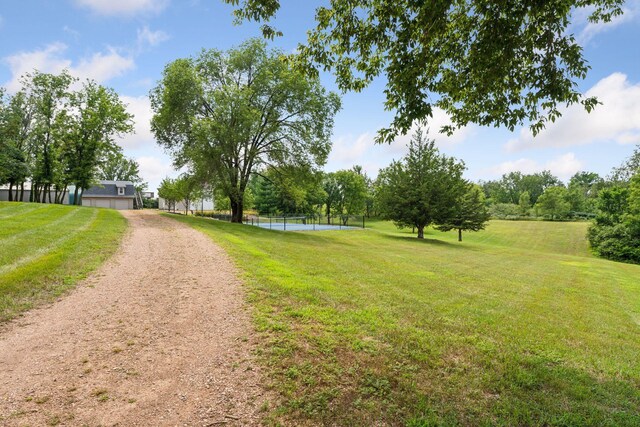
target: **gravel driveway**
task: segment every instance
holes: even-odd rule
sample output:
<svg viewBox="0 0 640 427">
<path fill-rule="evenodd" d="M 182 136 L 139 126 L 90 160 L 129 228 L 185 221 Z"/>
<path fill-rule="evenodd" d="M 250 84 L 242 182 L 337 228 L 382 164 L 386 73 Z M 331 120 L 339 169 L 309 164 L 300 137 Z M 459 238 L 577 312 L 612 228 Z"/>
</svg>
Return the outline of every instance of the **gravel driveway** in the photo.
<svg viewBox="0 0 640 427">
<path fill-rule="evenodd" d="M 69 294 L 54 304 L 32 311 L 0 328 L 0 425 L 181 426 L 258 425 L 260 407 L 268 400 L 262 386 L 262 374 L 251 357 L 255 341 L 237 272 L 225 253 L 206 236 L 180 223 L 151 211 L 125 211 L 131 227 L 116 255 Z"/>
</svg>

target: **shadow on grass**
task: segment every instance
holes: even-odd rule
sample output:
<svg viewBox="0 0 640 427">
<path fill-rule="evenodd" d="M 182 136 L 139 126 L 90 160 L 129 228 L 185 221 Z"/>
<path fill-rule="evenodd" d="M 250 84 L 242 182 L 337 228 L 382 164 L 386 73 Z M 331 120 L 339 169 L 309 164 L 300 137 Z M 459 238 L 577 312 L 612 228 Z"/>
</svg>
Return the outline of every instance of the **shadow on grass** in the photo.
<svg viewBox="0 0 640 427">
<path fill-rule="evenodd" d="M 449 248 L 461 249 L 472 250 L 469 247 L 464 245 L 464 242 L 451 242 L 434 238 L 430 238 L 426 237 L 423 239 L 419 239 L 415 236 L 408 236 L 389 234 L 385 233 L 381 233 L 384 237 L 384 238 L 396 240 L 404 242 L 413 242 L 416 244 L 424 244 L 428 245 L 441 246 Z"/>
</svg>

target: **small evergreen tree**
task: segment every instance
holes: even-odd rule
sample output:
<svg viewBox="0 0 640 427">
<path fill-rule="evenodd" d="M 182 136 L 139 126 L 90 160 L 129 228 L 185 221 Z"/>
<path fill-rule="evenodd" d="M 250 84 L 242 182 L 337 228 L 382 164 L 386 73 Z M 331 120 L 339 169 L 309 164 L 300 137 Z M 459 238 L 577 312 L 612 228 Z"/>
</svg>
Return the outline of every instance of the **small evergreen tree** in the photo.
<svg viewBox="0 0 640 427">
<path fill-rule="evenodd" d="M 454 215 L 444 223 L 436 226 L 436 229 L 445 232 L 454 229 L 458 230 L 458 241 L 462 242 L 462 231 L 478 231 L 483 230 L 490 217 L 485 201 L 484 193 L 481 187 L 470 183 L 467 190 L 459 199 L 456 204 Z"/>
<path fill-rule="evenodd" d="M 409 146 L 409 153 L 400 161 L 394 161 L 390 166 L 380 171 L 378 197 L 382 218 L 391 220 L 399 227 L 415 227 L 418 233 L 417 238 L 424 239 L 424 229 L 431 224 L 444 224 L 455 215 L 455 207 L 458 200 L 465 191 L 466 184 L 462 177 L 465 164 L 453 158 L 441 155 L 435 145 L 435 141 L 426 139 L 419 129 L 411 140 Z"/>
</svg>

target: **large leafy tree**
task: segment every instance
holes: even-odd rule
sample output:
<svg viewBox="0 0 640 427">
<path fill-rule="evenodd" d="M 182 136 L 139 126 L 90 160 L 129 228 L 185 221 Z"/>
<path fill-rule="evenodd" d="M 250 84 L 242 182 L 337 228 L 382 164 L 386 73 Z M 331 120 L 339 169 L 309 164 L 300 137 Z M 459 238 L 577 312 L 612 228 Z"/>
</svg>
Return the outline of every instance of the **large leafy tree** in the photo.
<svg viewBox="0 0 640 427">
<path fill-rule="evenodd" d="M 70 96 L 71 113 L 65 119 L 71 125 L 63 148 L 67 166 L 66 174 L 69 181 L 75 184 L 75 190 L 74 199 L 76 204 L 81 203 L 77 193 L 92 186 L 101 162 L 110 152 L 119 150 L 114 141 L 114 137 L 133 131 L 132 115 L 126 111 L 126 106 L 114 91 L 99 85 L 93 81 L 86 81 L 80 90 L 73 92 Z"/>
<path fill-rule="evenodd" d="M 624 187 L 613 187 L 601 191 L 598 198 L 598 206 L 600 211 L 588 232 L 589 241 L 593 250 L 602 257 L 620 261 L 640 263 L 640 172 L 629 179 L 628 186 Z"/>
<path fill-rule="evenodd" d="M 233 222 L 242 222 L 244 194 L 252 173 L 267 166 L 278 168 L 285 166 L 308 167 L 325 163 L 331 146 L 330 139 L 334 116 L 341 104 L 337 95 L 328 92 L 321 86 L 318 78 L 309 76 L 292 68 L 279 51 L 268 51 L 263 40 L 252 39 L 225 53 L 214 49 L 202 51 L 196 58 L 179 59 L 166 66 L 160 84 L 150 92 L 154 113 L 152 129 L 159 143 L 172 154 L 176 167 L 188 165 L 200 175 L 212 181 L 229 198 Z"/>
<path fill-rule="evenodd" d="M 58 75 L 36 72 L 25 75 L 22 80 L 24 90 L 28 98 L 28 102 L 33 110 L 33 123 L 29 138 L 31 154 L 34 162 L 32 172 L 32 194 L 33 201 L 44 202 L 51 202 L 51 191 L 69 183 L 64 175 L 65 158 L 61 154 L 65 134 L 69 133 L 70 124 L 67 119 L 68 115 L 70 88 L 75 79 L 65 71 Z"/>
<path fill-rule="evenodd" d="M 456 203 L 453 215 L 443 223 L 437 225 L 436 229 L 443 231 L 458 230 L 458 241 L 462 241 L 462 231 L 478 231 L 483 230 L 490 218 L 490 214 L 486 206 L 484 193 L 481 187 L 474 184 L 469 184 L 466 191 L 461 196 Z"/>
<path fill-rule="evenodd" d="M 24 91 L 19 91 L 8 99 L 0 97 L 0 99 L 6 100 L 0 113 L 0 139 L 5 145 L 4 151 L 6 161 L 10 161 L 11 166 L 7 166 L 7 173 L 10 167 L 12 172 L 7 174 L 9 186 L 9 200 L 13 199 L 12 189 L 15 184 L 16 188 L 16 200 L 20 201 L 24 200 L 24 183 L 29 176 L 31 171 L 32 161 L 32 148 L 29 144 L 29 138 L 33 129 L 33 106 L 29 101 Z M 20 191 L 19 196 L 17 190 L 19 185 Z"/>
<path fill-rule="evenodd" d="M 158 188 L 158 196 L 165 200 L 166 204 L 167 210 L 175 210 L 176 202 L 180 200 L 181 196 L 177 188 L 176 181 L 178 180 L 165 177 L 161 182 Z"/>
<path fill-rule="evenodd" d="M 400 161 L 395 161 L 389 166 L 381 170 L 379 176 L 378 198 L 382 217 L 393 221 L 399 227 L 415 227 L 418 233 L 417 238 L 424 238 L 424 229 L 431 224 L 445 224 L 455 216 L 457 202 L 466 190 L 466 184 L 461 175 L 465 168 L 463 163 L 439 153 L 434 140 L 428 140 L 419 129 L 410 141 L 408 154 Z"/>
<path fill-rule="evenodd" d="M 589 67 L 580 47 L 569 28 L 572 16 L 578 9 L 590 10 L 589 20 L 593 23 L 607 21 L 622 13 L 623 0 L 573 0 L 497 2 L 482 0 L 417 1 L 412 0 L 329 0 L 316 9 L 316 27 L 309 31 L 306 43 L 298 47 L 300 63 L 314 72 L 315 67 L 333 71 L 340 89 L 360 91 L 383 73 L 387 81 L 385 107 L 396 114 L 389 127 L 379 132 L 378 141 L 391 142 L 399 133 L 406 134 L 416 120 L 421 121 L 431 116 L 435 106 L 441 108 L 451 116 L 454 128 L 471 123 L 506 127 L 513 130 L 515 126 L 529 122 L 534 133 L 541 130 L 547 121 L 560 117 L 559 106 L 581 102 L 588 111 L 598 102 L 593 98 L 583 98 L 576 88 L 576 81 L 585 77 Z M 280 0 L 223 0 L 239 7 L 235 13 L 238 20 L 262 21 L 265 36 L 272 37 L 280 33 L 268 23 L 276 14 L 280 6 Z"/>
<path fill-rule="evenodd" d="M 332 209 L 333 213 L 341 217 L 342 222 L 346 225 L 348 221 L 348 217 L 352 215 L 358 215 L 364 213 L 366 206 L 367 187 L 365 179 L 362 173 L 352 169 L 353 170 L 339 170 L 333 174 L 337 188 L 337 196 L 333 204 Z"/>
<path fill-rule="evenodd" d="M 15 105 L 14 98 L 6 98 L 4 95 L 4 90 L 0 87 L 0 185 L 9 183 L 9 189 L 8 200 L 13 201 L 13 186 L 24 181 L 28 175 L 29 171 L 26 152 L 23 149 L 24 144 L 20 134 L 20 124 L 15 113 Z"/>
</svg>

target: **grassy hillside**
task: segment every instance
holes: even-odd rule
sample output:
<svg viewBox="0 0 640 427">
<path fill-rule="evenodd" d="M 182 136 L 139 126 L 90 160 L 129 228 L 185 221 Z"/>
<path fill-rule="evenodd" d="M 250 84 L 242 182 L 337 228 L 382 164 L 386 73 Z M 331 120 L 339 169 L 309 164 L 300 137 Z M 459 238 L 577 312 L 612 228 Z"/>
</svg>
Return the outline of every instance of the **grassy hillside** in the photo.
<svg viewBox="0 0 640 427">
<path fill-rule="evenodd" d="M 126 226 L 126 220 L 116 211 L 100 209 L 29 203 L 0 202 L 0 321 L 9 319 L 41 302 L 50 301 L 71 287 L 108 257 L 116 251 Z"/>
<path fill-rule="evenodd" d="M 373 223 L 373 230 L 285 233 L 203 219 L 180 218 L 226 247 L 246 274 L 256 324 L 265 342 L 260 354 L 270 373 L 273 386 L 281 398 L 279 406 L 270 408 L 268 418 L 273 422 L 339 425 L 610 425 L 640 425 L 640 267 L 591 258 L 584 243 L 585 223 L 492 222 L 487 231 L 465 235 L 465 242 L 457 243 L 455 233 L 429 232 L 424 242 L 411 237 L 410 229 L 398 232 L 390 223 Z"/>
</svg>

